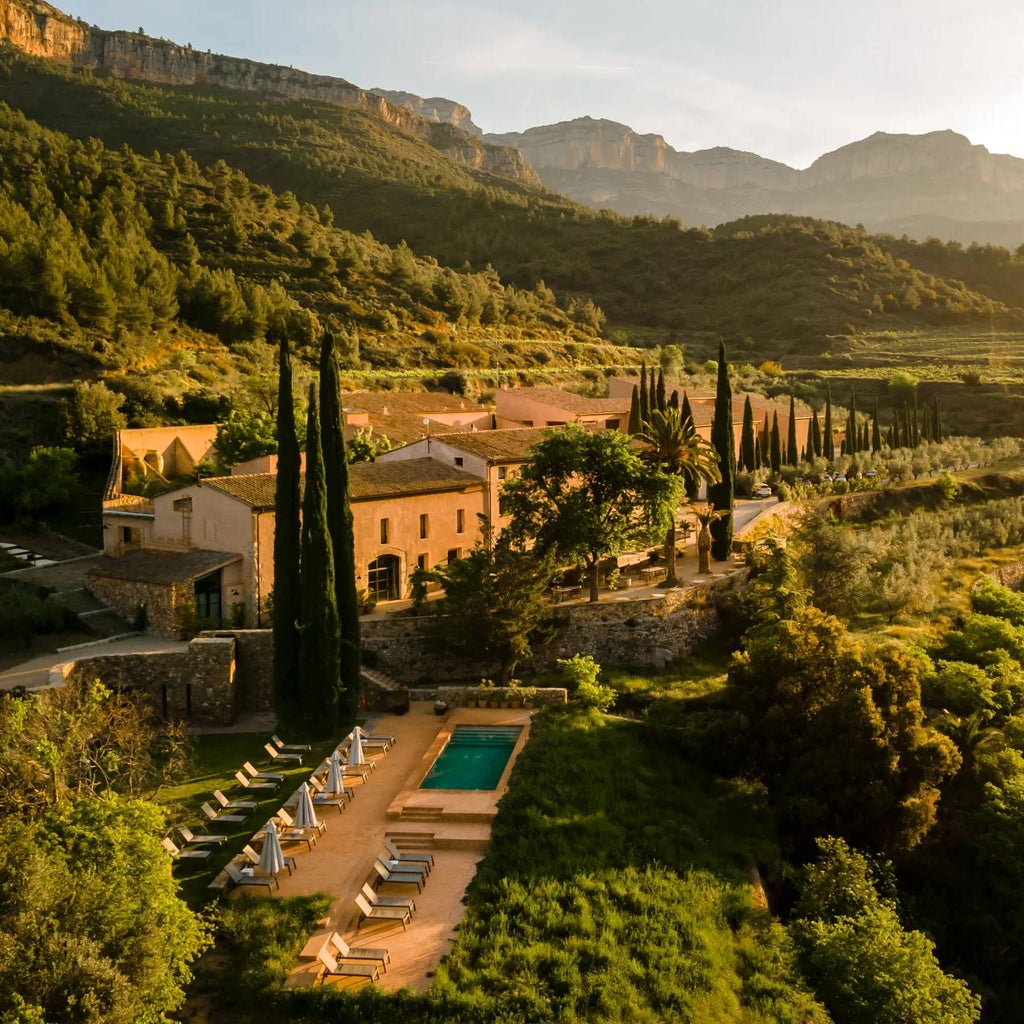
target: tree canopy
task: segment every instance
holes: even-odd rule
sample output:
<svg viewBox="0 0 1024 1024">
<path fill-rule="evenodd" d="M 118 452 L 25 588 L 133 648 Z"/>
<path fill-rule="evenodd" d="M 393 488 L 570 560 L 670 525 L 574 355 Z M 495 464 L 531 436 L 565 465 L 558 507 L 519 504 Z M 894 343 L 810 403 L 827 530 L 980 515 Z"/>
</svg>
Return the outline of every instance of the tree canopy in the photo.
<svg viewBox="0 0 1024 1024">
<path fill-rule="evenodd" d="M 552 553 L 562 563 L 582 562 L 590 576 L 590 601 L 598 600 L 598 563 L 602 557 L 623 551 L 629 544 L 646 542 L 666 529 L 674 507 L 679 479 L 641 458 L 631 447 L 630 437 L 616 431 L 588 432 L 572 425 L 551 434 L 534 447 L 519 477 L 506 481 L 500 496 L 502 512 L 512 518 L 507 530 L 511 542 L 521 546 L 532 542 L 540 554 Z"/>
</svg>

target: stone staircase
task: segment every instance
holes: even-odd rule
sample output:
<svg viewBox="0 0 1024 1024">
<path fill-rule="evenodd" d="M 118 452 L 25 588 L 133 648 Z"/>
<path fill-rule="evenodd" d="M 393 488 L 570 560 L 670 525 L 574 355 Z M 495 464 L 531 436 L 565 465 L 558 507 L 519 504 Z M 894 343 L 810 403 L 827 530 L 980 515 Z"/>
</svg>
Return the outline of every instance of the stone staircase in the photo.
<svg viewBox="0 0 1024 1024">
<path fill-rule="evenodd" d="M 380 671 L 362 665 L 360 673 L 364 692 L 365 692 L 368 706 L 375 710 L 396 714 L 405 714 L 409 709 L 410 698 L 408 689 Z"/>
<path fill-rule="evenodd" d="M 135 633 L 131 624 L 84 589 L 58 592 L 59 597 L 77 615 L 83 626 L 96 635 L 97 639 L 109 639 Z"/>
</svg>

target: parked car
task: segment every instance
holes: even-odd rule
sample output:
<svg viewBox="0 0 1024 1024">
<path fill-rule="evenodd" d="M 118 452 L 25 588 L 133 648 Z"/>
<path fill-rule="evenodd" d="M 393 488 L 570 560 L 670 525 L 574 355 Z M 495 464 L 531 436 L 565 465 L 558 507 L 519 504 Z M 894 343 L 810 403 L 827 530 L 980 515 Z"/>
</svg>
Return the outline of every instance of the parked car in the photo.
<svg viewBox="0 0 1024 1024">
<path fill-rule="evenodd" d="M 759 498 L 767 498 L 772 496 L 773 492 L 771 487 L 766 484 L 760 484 L 755 490 L 755 496 Z"/>
</svg>

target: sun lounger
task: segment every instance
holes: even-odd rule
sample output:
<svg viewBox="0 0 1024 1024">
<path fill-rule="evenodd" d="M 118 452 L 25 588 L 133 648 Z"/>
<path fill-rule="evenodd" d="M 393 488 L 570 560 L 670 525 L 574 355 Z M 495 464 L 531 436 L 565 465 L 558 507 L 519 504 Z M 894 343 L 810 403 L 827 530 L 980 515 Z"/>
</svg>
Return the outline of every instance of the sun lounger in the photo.
<svg viewBox="0 0 1024 1024">
<path fill-rule="evenodd" d="M 326 785 L 326 781 L 321 779 L 315 774 L 310 776 L 309 783 L 311 789 L 315 791 L 314 798 L 316 793 L 327 796 Z M 354 796 L 354 790 L 349 787 L 345 787 L 343 794 L 332 794 L 341 800 L 342 796 L 347 802 L 351 802 Z"/>
<path fill-rule="evenodd" d="M 318 821 L 316 826 L 304 830 L 303 826 L 298 825 L 287 808 L 281 807 L 277 813 L 277 817 L 288 827 L 297 831 L 305 830 L 317 835 L 325 834 L 327 830 L 326 822 Z"/>
<path fill-rule="evenodd" d="M 361 916 L 357 923 L 357 931 L 366 920 L 400 920 L 404 931 L 411 921 L 411 911 L 407 908 L 400 907 L 376 906 L 370 904 L 361 893 L 356 895 L 355 902 L 361 912 Z"/>
<path fill-rule="evenodd" d="M 230 800 L 218 789 L 213 791 L 213 796 L 222 809 L 232 812 L 239 811 L 255 811 L 258 807 L 258 802 L 254 801 L 234 801 Z"/>
<path fill-rule="evenodd" d="M 342 797 L 329 796 L 321 793 L 313 792 L 311 795 L 313 803 L 316 807 L 325 806 L 333 806 L 337 808 L 339 813 L 343 812 L 347 803 L 346 799 Z"/>
<path fill-rule="evenodd" d="M 249 814 L 239 814 L 227 813 L 223 811 L 216 812 L 208 802 L 204 802 L 201 806 L 201 809 L 208 821 L 218 823 L 243 823 L 248 820 Z"/>
<path fill-rule="evenodd" d="M 386 870 L 399 871 L 404 873 L 415 874 L 424 879 L 426 878 L 430 871 L 429 865 L 423 863 L 409 862 L 401 862 L 390 858 L 385 854 L 378 854 L 377 860 Z"/>
<path fill-rule="evenodd" d="M 390 869 L 378 859 L 373 862 L 373 869 L 383 881 L 395 884 L 413 884 L 417 886 L 417 892 L 421 891 L 424 879 L 421 872 L 407 872 Z"/>
<path fill-rule="evenodd" d="M 417 863 L 426 865 L 429 871 L 434 865 L 434 855 L 428 851 L 404 851 L 399 849 L 391 838 L 385 838 L 385 846 L 391 860 L 403 863 Z"/>
<path fill-rule="evenodd" d="M 234 884 L 240 886 L 265 886 L 271 895 L 274 888 L 279 888 L 279 883 L 275 876 L 256 876 L 245 873 L 233 863 L 229 863 L 225 867 L 226 872 Z"/>
<path fill-rule="evenodd" d="M 253 766 L 248 760 L 243 765 L 243 769 L 251 778 L 282 782 L 286 777 L 283 773 L 266 772 L 260 771 Z"/>
<path fill-rule="evenodd" d="M 162 847 L 176 860 L 208 860 L 213 852 L 209 850 L 191 849 L 179 849 L 170 838 L 166 837 L 161 840 Z"/>
<path fill-rule="evenodd" d="M 385 745 L 389 748 L 397 743 L 397 737 L 392 734 L 369 734 L 361 730 L 361 739 L 364 743 L 370 743 L 374 745 Z"/>
<path fill-rule="evenodd" d="M 390 952 L 385 948 L 350 947 L 336 930 L 330 935 L 329 944 L 337 951 L 337 955 L 347 960 L 371 960 L 379 963 L 383 971 L 387 972 L 387 966 L 391 961 Z"/>
<path fill-rule="evenodd" d="M 416 908 L 415 899 L 410 897 L 400 897 L 382 896 L 374 890 L 368 883 L 364 882 L 361 888 L 361 892 L 364 897 L 371 906 L 380 906 L 403 907 L 415 912 Z"/>
<path fill-rule="evenodd" d="M 265 743 L 264 748 L 271 762 L 290 763 L 294 763 L 301 764 L 304 756 L 302 753 L 283 753 L 277 748 L 270 743 Z"/>
<path fill-rule="evenodd" d="M 258 866 L 261 857 L 251 845 L 247 844 L 243 848 L 242 853 L 248 860 L 252 866 Z M 297 866 L 295 858 L 290 855 L 283 855 L 285 865 L 290 876 L 293 872 L 293 869 Z"/>
<path fill-rule="evenodd" d="M 282 843 L 290 843 L 305 842 L 310 850 L 316 842 L 320 833 L 318 829 L 304 829 L 296 827 L 293 819 L 283 807 L 273 817 L 279 822 L 278 831 L 279 838 Z"/>
<path fill-rule="evenodd" d="M 187 844 L 196 845 L 208 844 L 217 845 L 224 843 L 228 837 L 223 835 L 203 834 L 198 834 L 194 833 L 186 826 L 178 826 L 177 829 Z"/>
<path fill-rule="evenodd" d="M 380 969 L 375 963 L 357 960 L 337 960 L 328 950 L 322 950 L 318 955 L 318 959 L 325 969 L 325 977 L 343 976 L 350 977 L 363 977 L 375 982 L 379 977 Z"/>
<path fill-rule="evenodd" d="M 270 780 L 259 780 L 251 778 L 241 771 L 236 771 L 235 776 L 236 780 L 242 788 L 255 791 L 276 791 L 281 783 Z"/>
<path fill-rule="evenodd" d="M 307 753 L 311 751 L 312 747 L 308 744 L 287 744 L 280 740 L 276 734 L 272 734 L 271 741 L 280 752 L 292 752 Z"/>
</svg>

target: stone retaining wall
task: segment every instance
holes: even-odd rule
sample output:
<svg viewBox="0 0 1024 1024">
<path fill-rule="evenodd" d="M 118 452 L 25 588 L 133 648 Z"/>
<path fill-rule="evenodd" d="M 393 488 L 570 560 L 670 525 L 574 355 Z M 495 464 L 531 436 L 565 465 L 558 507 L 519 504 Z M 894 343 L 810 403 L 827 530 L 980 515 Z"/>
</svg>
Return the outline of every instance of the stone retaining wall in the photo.
<svg viewBox="0 0 1024 1024">
<path fill-rule="evenodd" d="M 232 637 L 196 637 L 185 651 L 121 654 L 92 657 L 63 665 L 60 670 L 63 679 L 77 681 L 99 680 L 111 690 L 145 694 L 151 707 L 164 718 L 211 726 L 225 726 L 233 723 L 240 706 L 236 675 L 236 643 Z"/>
<path fill-rule="evenodd" d="M 533 658 L 519 667 L 518 673 L 522 678 L 554 668 L 558 659 L 587 653 L 602 663 L 650 665 L 658 669 L 674 658 L 688 654 L 717 628 L 716 597 L 744 582 L 746 573 L 734 573 L 699 585 L 665 591 L 649 597 L 556 606 L 553 610 L 554 637 L 535 648 Z M 390 677 L 407 685 L 432 690 L 447 683 L 497 675 L 498 666 L 460 657 L 451 651 L 440 651 L 430 633 L 431 619 L 394 615 L 388 619 L 365 621 L 362 625 L 362 644 L 376 655 L 378 668 Z"/>
</svg>

